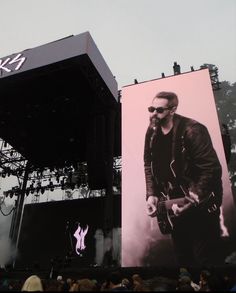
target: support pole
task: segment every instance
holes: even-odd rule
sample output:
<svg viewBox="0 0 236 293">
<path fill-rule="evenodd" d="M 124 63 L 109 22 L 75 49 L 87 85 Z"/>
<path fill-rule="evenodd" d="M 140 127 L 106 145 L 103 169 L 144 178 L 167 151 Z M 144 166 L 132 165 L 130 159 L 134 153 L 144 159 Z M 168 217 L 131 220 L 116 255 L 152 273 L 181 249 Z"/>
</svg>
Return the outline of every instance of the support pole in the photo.
<svg viewBox="0 0 236 293">
<path fill-rule="evenodd" d="M 105 232 L 112 231 L 113 225 L 113 205 L 114 207 L 113 200 L 113 167 L 114 147 L 115 121 L 116 113 L 115 109 L 109 109 L 106 116 L 106 170 L 106 190 L 105 209 L 104 228 Z"/>
<path fill-rule="evenodd" d="M 13 216 L 10 231 L 10 235 L 9 235 L 13 245 L 17 248 L 18 244 L 20 228 L 20 226 L 22 215 L 24 201 L 27 184 L 28 180 L 29 170 L 29 162 L 27 162 L 26 166 L 23 180 L 22 185 L 22 187 L 19 193 L 16 203 L 16 205 Z"/>
</svg>

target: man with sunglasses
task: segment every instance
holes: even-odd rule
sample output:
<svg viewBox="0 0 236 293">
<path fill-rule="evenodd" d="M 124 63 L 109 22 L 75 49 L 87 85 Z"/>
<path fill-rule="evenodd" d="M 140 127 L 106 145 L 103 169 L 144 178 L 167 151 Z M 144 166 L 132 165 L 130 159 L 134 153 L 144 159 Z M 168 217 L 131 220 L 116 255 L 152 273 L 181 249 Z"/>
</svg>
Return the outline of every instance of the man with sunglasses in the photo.
<svg viewBox="0 0 236 293">
<path fill-rule="evenodd" d="M 206 265 L 221 264 L 223 259 L 221 254 L 220 207 L 222 203 L 222 169 L 207 129 L 204 125 L 192 119 L 176 114 L 176 110 L 178 106 L 178 98 L 176 94 L 172 92 L 160 92 L 154 98 L 151 106 L 147 108 L 150 113 L 150 123 L 145 136 L 144 159 L 144 166 L 146 185 L 147 214 L 152 218 L 161 214 L 160 209 L 162 200 L 174 200 L 170 211 L 166 213 L 168 220 L 172 214 L 171 228 L 170 231 L 179 265 L 186 266 L 191 266 L 195 265 L 200 266 Z M 185 204 L 180 205 L 174 202 L 183 197 Z"/>
</svg>

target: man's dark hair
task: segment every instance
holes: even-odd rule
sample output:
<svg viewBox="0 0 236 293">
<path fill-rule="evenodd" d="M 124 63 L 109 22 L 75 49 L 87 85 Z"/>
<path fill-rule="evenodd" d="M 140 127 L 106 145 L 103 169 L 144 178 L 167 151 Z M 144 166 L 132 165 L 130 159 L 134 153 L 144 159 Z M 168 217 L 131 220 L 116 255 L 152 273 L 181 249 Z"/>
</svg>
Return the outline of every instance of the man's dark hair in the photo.
<svg viewBox="0 0 236 293">
<path fill-rule="evenodd" d="M 202 277 L 204 281 L 208 281 L 211 275 L 209 271 L 205 270 L 204 270 L 200 272 L 200 276 Z"/>
<path fill-rule="evenodd" d="M 110 281 L 111 282 L 115 285 L 117 285 L 121 283 L 122 279 L 122 277 L 120 273 L 118 272 L 112 272 L 110 275 L 109 279 Z"/>
<path fill-rule="evenodd" d="M 154 101 L 157 98 L 167 99 L 169 103 L 170 108 L 171 107 L 177 106 L 176 107 L 178 106 L 178 96 L 173 92 L 169 92 L 163 91 L 158 93 L 157 93 L 153 99 Z"/>
</svg>

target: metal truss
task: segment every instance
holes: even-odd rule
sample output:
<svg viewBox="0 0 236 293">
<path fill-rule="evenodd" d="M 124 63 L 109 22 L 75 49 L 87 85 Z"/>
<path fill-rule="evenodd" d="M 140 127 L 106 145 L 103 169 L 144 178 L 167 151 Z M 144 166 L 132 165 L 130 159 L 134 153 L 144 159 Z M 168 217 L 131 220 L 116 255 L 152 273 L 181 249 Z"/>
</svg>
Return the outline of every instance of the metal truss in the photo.
<svg viewBox="0 0 236 293">
<path fill-rule="evenodd" d="M 34 168 L 34 166 L 30 166 L 25 193 L 26 197 L 31 193 L 34 199 L 33 202 L 37 203 L 41 194 L 48 190 L 53 191 L 58 189 L 65 190 L 65 199 L 72 199 L 77 193 L 77 197 L 90 198 L 90 197 L 105 196 L 105 190 L 90 190 L 88 184 L 88 179 L 87 162 L 80 162 L 75 165 L 70 165 L 63 168 Z M 7 191 L 4 191 L 4 196 L 12 197 L 20 194 L 27 161 L 23 156 L 7 143 L 4 140 L 0 139 L 0 175 L 3 179 L 7 176 L 17 176 L 18 180 L 19 186 L 15 186 L 11 189 Z M 113 160 L 113 184 L 115 193 L 120 193 L 121 187 L 121 157 L 115 157 Z"/>
<path fill-rule="evenodd" d="M 17 176 L 21 178 L 25 169 L 27 160 L 18 152 L 5 141 L 0 138 L 0 174 L 4 179 L 4 177 L 12 175 Z"/>
</svg>

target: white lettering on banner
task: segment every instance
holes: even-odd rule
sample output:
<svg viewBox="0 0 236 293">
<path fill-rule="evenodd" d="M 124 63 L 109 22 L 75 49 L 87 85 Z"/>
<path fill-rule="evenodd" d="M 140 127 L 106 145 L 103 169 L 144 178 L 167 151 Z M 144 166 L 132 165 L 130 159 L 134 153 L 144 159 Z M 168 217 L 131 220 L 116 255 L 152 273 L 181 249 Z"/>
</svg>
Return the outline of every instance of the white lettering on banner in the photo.
<svg viewBox="0 0 236 293">
<path fill-rule="evenodd" d="M 19 57 L 23 54 L 19 54 L 15 56 L 9 63 L 9 64 L 18 63 L 18 64 L 15 68 L 15 70 L 19 70 L 25 61 L 26 59 L 26 57 Z"/>
<path fill-rule="evenodd" d="M 8 57 L 8 58 L 4 60 L 0 59 L 0 71 L 2 75 L 3 71 L 10 73 L 8 72 L 10 72 L 19 70 L 22 66 L 26 59 L 26 57 L 23 57 L 21 53 L 19 54 L 18 54 L 13 58 Z M 6 66 L 9 65 L 13 65 L 11 64 L 16 64 L 15 68 L 10 68 Z"/>
<path fill-rule="evenodd" d="M 11 58 L 7 58 L 7 59 L 3 61 L 3 60 L 0 59 L 0 70 L 5 70 L 7 72 L 11 72 L 11 70 L 6 67 L 4 67 L 6 63 L 7 64 L 10 59 Z"/>
<path fill-rule="evenodd" d="M 88 231 L 89 226 L 87 225 L 85 229 L 82 229 L 80 226 L 80 224 L 78 224 L 78 227 L 74 234 L 74 236 L 77 240 L 76 247 L 76 253 L 80 256 L 82 256 L 82 251 L 84 251 L 86 247 L 85 244 L 85 237 Z"/>
</svg>

